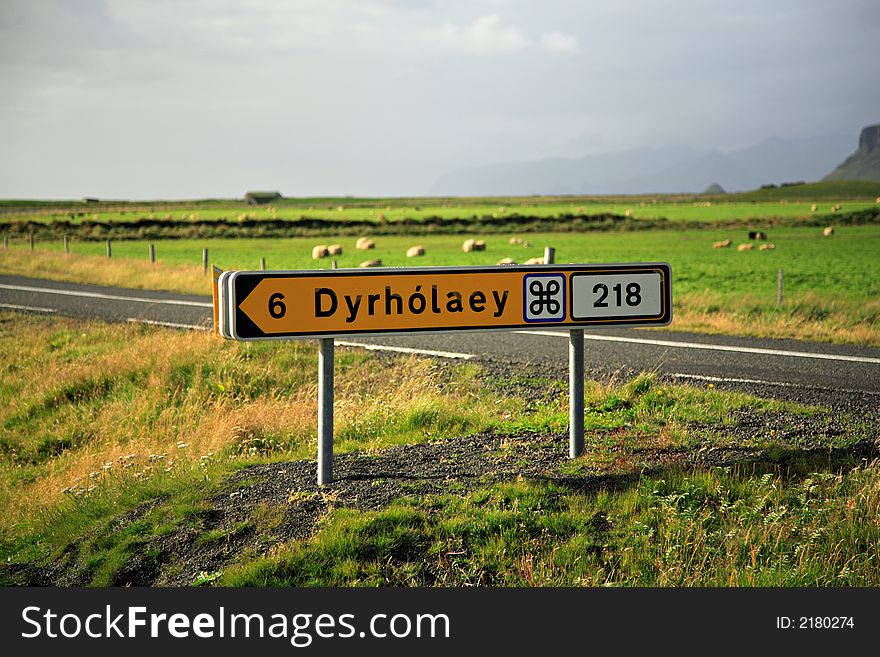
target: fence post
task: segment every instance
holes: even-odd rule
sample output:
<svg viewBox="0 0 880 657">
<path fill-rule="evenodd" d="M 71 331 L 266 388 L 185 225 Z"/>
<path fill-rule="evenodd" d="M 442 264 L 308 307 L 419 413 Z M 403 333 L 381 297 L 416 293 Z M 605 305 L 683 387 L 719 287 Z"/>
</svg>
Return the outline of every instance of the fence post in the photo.
<svg viewBox="0 0 880 657">
<path fill-rule="evenodd" d="M 207 274 L 208 268 L 208 248 L 203 248 L 202 253 L 202 260 L 203 272 Z"/>
<path fill-rule="evenodd" d="M 31 251 L 35 250 L 34 249 L 34 235 L 31 231 L 29 234 L 29 246 Z"/>
<path fill-rule="evenodd" d="M 3 241 L 4 248 L 8 248 L 8 236 L 5 236 L 4 234 Z"/>
<path fill-rule="evenodd" d="M 777 306 L 781 306 L 783 297 L 783 270 L 779 268 L 778 272 L 777 285 Z"/>
<path fill-rule="evenodd" d="M 64 250 L 66 255 L 69 254 L 69 240 L 67 235 L 64 235 L 63 238 Z"/>
<path fill-rule="evenodd" d="M 108 258 L 112 258 L 111 240 L 107 238 L 106 243 L 106 254 Z"/>
<path fill-rule="evenodd" d="M 545 247 L 544 254 L 544 264 L 555 264 L 555 247 Z"/>
<path fill-rule="evenodd" d="M 155 247 L 153 243 L 149 244 L 149 260 L 151 264 L 155 263 Z"/>
<path fill-rule="evenodd" d="M 266 266 L 265 257 L 261 257 L 260 260 L 260 269 L 261 271 L 265 271 L 266 270 Z"/>
</svg>

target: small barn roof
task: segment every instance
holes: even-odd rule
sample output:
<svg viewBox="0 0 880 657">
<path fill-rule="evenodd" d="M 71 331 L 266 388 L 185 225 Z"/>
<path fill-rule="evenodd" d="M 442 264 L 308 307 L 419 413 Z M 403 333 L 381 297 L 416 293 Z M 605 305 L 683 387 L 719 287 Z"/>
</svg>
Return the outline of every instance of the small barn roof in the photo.
<svg viewBox="0 0 880 657">
<path fill-rule="evenodd" d="M 250 191 L 245 193 L 245 198 L 262 199 L 274 199 L 281 198 L 280 192 L 276 191 Z"/>
</svg>

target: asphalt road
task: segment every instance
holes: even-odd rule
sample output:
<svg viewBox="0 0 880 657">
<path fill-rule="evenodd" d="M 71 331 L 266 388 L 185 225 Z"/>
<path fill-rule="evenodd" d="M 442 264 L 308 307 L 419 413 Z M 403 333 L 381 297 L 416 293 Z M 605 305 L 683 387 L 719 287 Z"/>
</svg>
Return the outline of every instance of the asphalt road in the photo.
<svg viewBox="0 0 880 657">
<path fill-rule="evenodd" d="M 758 392 L 764 395 L 821 402 L 876 406 L 880 403 L 880 349 L 793 340 L 778 340 L 706 335 L 663 330 L 598 328 L 585 330 L 587 374 L 600 378 L 628 375 L 640 371 L 656 371 L 662 378 Z M 0 309 L 115 321 L 145 322 L 188 328 L 210 329 L 212 311 L 211 298 L 156 291 L 134 290 L 0 275 Z M 565 376 L 568 359 L 568 334 L 561 330 L 542 331 L 532 330 L 413 336 L 396 336 L 349 338 L 336 342 L 340 347 L 362 346 L 395 351 L 431 354 L 448 358 L 468 359 L 553 376 Z"/>
</svg>

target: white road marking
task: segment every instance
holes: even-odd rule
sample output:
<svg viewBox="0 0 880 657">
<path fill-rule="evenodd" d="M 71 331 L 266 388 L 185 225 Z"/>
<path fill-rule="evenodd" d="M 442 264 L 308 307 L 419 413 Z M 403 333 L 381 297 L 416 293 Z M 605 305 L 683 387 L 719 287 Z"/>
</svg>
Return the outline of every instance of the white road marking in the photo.
<svg viewBox="0 0 880 657">
<path fill-rule="evenodd" d="M 126 322 L 133 323 L 140 323 L 175 328 L 199 330 L 210 330 L 210 327 L 206 326 L 162 321 L 150 320 L 138 318 L 128 318 Z"/>
<path fill-rule="evenodd" d="M 341 346 L 356 347 L 374 351 L 385 351 L 410 354 L 430 356 L 454 359 L 458 359 L 469 360 L 477 357 L 476 355 L 463 353 L 429 350 L 404 347 L 399 347 L 346 341 L 335 340 L 335 344 Z"/>
<path fill-rule="evenodd" d="M 710 376 L 681 373 L 672 373 L 667 376 L 681 379 L 703 381 L 718 383 L 738 383 L 762 385 L 793 388 L 806 388 L 848 393 L 857 394 L 880 395 L 880 392 L 854 389 L 830 388 L 822 386 L 817 386 L 785 382 L 771 381 L 766 380 Z"/>
<path fill-rule="evenodd" d="M 54 313 L 57 311 L 55 309 L 23 305 L 9 304 L 0 303 L 0 308 L 15 310 L 21 310 L 41 312 L 48 313 Z"/>
<path fill-rule="evenodd" d="M 201 302 L 184 300 L 166 299 L 157 299 L 106 294 L 102 293 L 35 287 L 4 284 L 0 284 L 0 289 L 71 296 L 135 302 L 196 307 L 213 308 L 212 302 Z"/>
<path fill-rule="evenodd" d="M 590 334 L 585 334 L 584 338 L 588 340 L 639 344 L 683 348 L 778 356 L 784 356 L 876 364 L 880 364 L 880 358 L 865 357 L 823 353 L 806 352 L 760 348 L 741 347 L 726 345 L 635 338 Z M 516 331 L 516 333 L 568 338 L 568 334 L 554 331 L 528 330 Z"/>
</svg>

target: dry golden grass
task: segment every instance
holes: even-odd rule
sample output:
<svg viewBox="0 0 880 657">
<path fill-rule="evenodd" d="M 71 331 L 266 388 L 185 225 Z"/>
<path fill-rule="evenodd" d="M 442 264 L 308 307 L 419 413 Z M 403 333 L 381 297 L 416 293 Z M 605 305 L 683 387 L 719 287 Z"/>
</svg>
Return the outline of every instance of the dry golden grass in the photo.
<svg viewBox="0 0 880 657">
<path fill-rule="evenodd" d="M 0 409 L 0 502 L 7 513 L 5 524 L 30 517 L 56 505 L 67 496 L 115 481 L 149 477 L 168 470 L 197 467 L 205 460 L 256 454 L 301 458 L 314 458 L 317 432 L 316 350 L 311 343 L 242 344 L 223 341 L 210 334 L 132 325 L 115 325 L 58 318 L 31 317 L 0 313 L 0 370 L 4 403 Z M 495 404 L 473 404 L 474 394 L 468 383 L 441 391 L 431 363 L 412 359 L 384 359 L 345 351 L 337 359 L 336 392 L 336 450 L 367 449 L 428 438 L 440 428 L 475 423 L 499 411 Z M 77 439 L 46 455 L 40 447 L 73 436 Z"/>
<path fill-rule="evenodd" d="M 733 298 L 709 292 L 696 294 L 676 295 L 672 328 L 680 331 L 773 338 L 799 339 L 876 347 L 880 346 L 880 299 L 856 303 L 843 299 L 831 299 L 812 293 L 801 293 L 787 297 L 779 309 L 750 297 Z"/>
<path fill-rule="evenodd" d="M 153 264 L 137 260 L 69 254 L 38 250 L 31 252 L 21 249 L 0 249 L 0 272 L 17 275 L 81 283 L 131 288 L 168 290 L 188 294 L 210 295 L 212 283 L 199 266 L 181 265 L 166 265 L 160 260 Z"/>
</svg>

